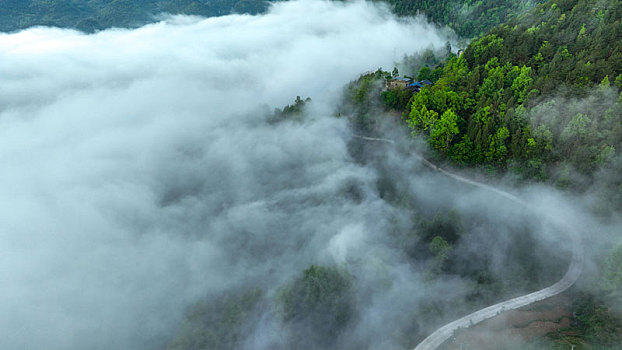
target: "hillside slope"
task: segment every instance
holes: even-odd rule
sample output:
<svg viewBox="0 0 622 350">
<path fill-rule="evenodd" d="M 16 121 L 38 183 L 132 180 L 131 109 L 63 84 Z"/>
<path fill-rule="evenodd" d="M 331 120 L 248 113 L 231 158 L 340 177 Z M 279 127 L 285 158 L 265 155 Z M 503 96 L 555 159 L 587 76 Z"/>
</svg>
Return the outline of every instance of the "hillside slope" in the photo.
<svg viewBox="0 0 622 350">
<path fill-rule="evenodd" d="M 231 13 L 259 13 L 265 11 L 269 2 L 265 0 L 145 0 L 141 1 L 121 0 L 89 0 L 85 1 L 73 0 L 0 0 L 0 31 L 8 32 L 38 25 L 43 25 L 78 29 L 89 32 L 111 27 L 134 27 L 155 21 L 154 15 L 162 13 L 196 15 L 208 17 L 225 15 Z M 447 25 L 456 31 L 460 37 L 469 38 L 485 32 L 495 26 L 531 8 L 545 0 L 496 0 L 492 1 L 454 0 L 445 2 L 431 1 L 396 0 L 378 0 L 387 3 L 398 16 L 412 16 L 423 13 L 430 21 L 440 25 Z"/>
<path fill-rule="evenodd" d="M 385 0 L 392 8 L 397 15 L 406 16 L 413 16 L 419 14 L 423 14 L 431 21 L 435 23 L 448 26 L 455 30 L 460 37 L 469 38 L 485 33 L 493 27 L 499 24 L 507 22 L 511 18 L 523 13 L 545 0 L 500 0 L 484 1 L 462 0 L 438 1 L 422 0 L 424 1 L 402 0 Z"/>
<path fill-rule="evenodd" d="M 558 186 L 584 190 L 597 183 L 615 206 L 622 204 L 622 180 L 617 175 L 622 168 L 620 153 L 622 146 L 622 99 L 619 95 L 622 84 L 622 3 L 615 1 L 558 0 L 543 4 L 523 16 L 495 28 L 468 46 L 461 57 L 453 57 L 444 64 L 441 76 L 433 87 L 426 88 L 412 97 L 405 113 L 406 121 L 415 133 L 426 135 L 430 145 L 455 162 L 468 165 L 486 165 L 502 169 L 508 168 L 524 179 L 553 180 Z"/>
<path fill-rule="evenodd" d="M 19 0 L 0 0 L 0 31 L 8 32 L 39 25 L 74 28 L 87 32 L 91 32 L 112 27 L 137 27 L 154 21 L 154 16 L 163 13 L 196 15 L 208 17 L 225 15 L 233 12 L 240 13 L 257 13 L 266 10 L 267 1 L 259 0 L 147 0 L 140 1 L 124 0 L 90 0 L 86 1 L 72 0 L 31 0 L 27 1 Z"/>
</svg>

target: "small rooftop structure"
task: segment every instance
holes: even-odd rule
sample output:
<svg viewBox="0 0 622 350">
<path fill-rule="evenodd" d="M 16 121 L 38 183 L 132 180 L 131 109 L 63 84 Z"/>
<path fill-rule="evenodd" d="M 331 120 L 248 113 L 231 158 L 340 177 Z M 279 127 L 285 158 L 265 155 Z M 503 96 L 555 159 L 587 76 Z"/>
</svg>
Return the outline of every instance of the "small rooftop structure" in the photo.
<svg viewBox="0 0 622 350">
<path fill-rule="evenodd" d="M 415 92 L 419 92 L 425 85 L 434 85 L 431 81 L 427 80 L 417 81 L 413 81 L 413 79 L 404 77 L 394 77 L 386 80 L 385 90 L 390 89 L 407 89 Z"/>
<path fill-rule="evenodd" d="M 406 88 L 415 92 L 419 92 L 425 85 L 433 85 L 433 83 L 431 81 L 427 80 L 424 80 L 420 81 L 416 81 L 409 84 L 408 84 Z"/>
<path fill-rule="evenodd" d="M 385 88 L 387 89 L 406 88 L 412 81 L 413 80 L 408 78 L 402 77 L 394 77 L 390 79 L 387 79 Z"/>
</svg>

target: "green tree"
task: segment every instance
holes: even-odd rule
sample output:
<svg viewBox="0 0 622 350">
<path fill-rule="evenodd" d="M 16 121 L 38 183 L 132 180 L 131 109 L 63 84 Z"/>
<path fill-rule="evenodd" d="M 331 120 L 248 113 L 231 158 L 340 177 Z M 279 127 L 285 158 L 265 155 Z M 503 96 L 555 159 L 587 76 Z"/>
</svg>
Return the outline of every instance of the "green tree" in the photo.
<svg viewBox="0 0 622 350">
<path fill-rule="evenodd" d="M 433 110 L 428 110 L 425 104 L 421 105 L 420 109 L 412 108 L 409 115 L 408 124 L 411 128 L 415 130 L 427 130 L 431 128 L 438 120 L 438 113 Z"/>
<path fill-rule="evenodd" d="M 451 246 L 443 237 L 439 236 L 435 236 L 432 240 L 429 245 L 429 250 L 434 256 L 430 272 L 433 274 L 439 274 L 443 271 L 443 266 L 448 259 L 451 251 Z"/>
<path fill-rule="evenodd" d="M 348 324 L 354 314 L 354 305 L 353 286 L 350 276 L 345 272 L 333 267 L 311 265 L 292 283 L 288 285 L 280 291 L 279 301 L 284 322 L 302 325 L 296 333 L 294 346 L 299 349 L 308 349 L 325 348 L 334 343 L 341 332 Z"/>
<path fill-rule="evenodd" d="M 608 77 L 608 75 L 606 75 L 602 80 L 600 84 L 599 85 L 600 90 L 605 90 L 610 87 L 610 83 Z"/>
<path fill-rule="evenodd" d="M 603 267 L 601 281 L 601 288 L 606 292 L 608 297 L 618 302 L 622 302 L 622 246 L 618 246 L 608 255 L 603 264 Z"/>
<path fill-rule="evenodd" d="M 258 289 L 246 289 L 239 291 L 232 291 L 205 301 L 196 303 L 189 311 L 177 334 L 168 346 L 167 350 L 176 350 L 233 349 L 242 347 L 244 336 L 245 326 L 257 322 L 258 309 L 264 299 L 264 293 Z"/>
<path fill-rule="evenodd" d="M 426 65 L 420 68 L 417 76 L 417 80 L 421 81 L 424 80 L 432 80 L 432 72 L 431 68 Z"/>
<path fill-rule="evenodd" d="M 384 106 L 391 109 L 400 110 L 400 111 L 405 109 L 411 96 L 411 92 L 406 89 L 388 89 L 390 90 L 382 91 L 381 96 L 382 102 Z"/>
<path fill-rule="evenodd" d="M 504 159 L 507 154 L 507 148 L 505 144 L 506 139 L 509 137 L 509 132 L 507 128 L 503 126 L 498 129 L 495 134 L 490 136 L 489 147 L 488 151 L 486 154 L 487 160 L 491 162 L 496 161 L 500 161 Z"/>
<path fill-rule="evenodd" d="M 443 237 L 439 236 L 435 236 L 432 241 L 429 245 L 429 249 L 432 254 L 437 257 L 442 257 L 443 259 L 447 259 L 448 253 L 450 246 L 449 244 Z"/>
<path fill-rule="evenodd" d="M 561 137 L 563 141 L 569 142 L 576 141 L 580 141 L 586 136 L 588 132 L 588 128 L 591 123 L 591 119 L 586 115 L 582 113 L 576 113 L 571 119 L 567 125 L 563 130 Z"/>
<path fill-rule="evenodd" d="M 533 80 L 530 76 L 531 71 L 531 67 L 524 66 L 520 68 L 520 74 L 514 79 L 512 83 L 511 88 L 513 90 L 516 101 L 519 104 L 524 102 L 526 95 L 527 97 L 528 90 L 531 85 Z"/>
<path fill-rule="evenodd" d="M 448 109 L 443 113 L 438 121 L 432 126 L 432 130 L 430 136 L 430 142 L 435 148 L 441 151 L 448 151 L 454 136 L 459 133 L 458 124 L 457 126 L 458 117 L 456 113 L 454 113 L 452 109 Z"/>
</svg>

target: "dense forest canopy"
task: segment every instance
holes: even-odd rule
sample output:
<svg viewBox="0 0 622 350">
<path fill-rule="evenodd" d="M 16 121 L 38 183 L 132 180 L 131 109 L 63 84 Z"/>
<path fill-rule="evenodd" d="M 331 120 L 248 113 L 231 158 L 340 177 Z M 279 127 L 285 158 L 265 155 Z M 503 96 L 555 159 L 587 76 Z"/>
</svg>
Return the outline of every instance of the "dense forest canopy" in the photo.
<svg viewBox="0 0 622 350">
<path fill-rule="evenodd" d="M 622 84 L 622 3 L 615 1 L 601 1 L 596 5 L 589 1 L 570 1 L 560 0 L 538 5 L 534 10 L 495 28 L 469 45 L 460 56 L 450 55 L 445 62 L 434 65 L 420 64 L 421 70 L 409 73 L 416 77 L 433 79 L 436 83 L 413 95 L 401 90 L 383 92 L 384 106 L 404 112 L 405 120 L 415 133 L 426 136 L 432 147 L 458 164 L 484 166 L 504 170 L 509 169 L 520 178 L 527 180 L 551 181 L 560 187 L 583 191 L 596 185 L 607 200 L 607 206 L 622 208 L 622 178 L 604 175 L 622 171 L 620 156 L 622 148 L 622 99 L 619 95 Z"/>
<path fill-rule="evenodd" d="M 0 14 L 0 31 L 12 31 L 38 25 L 74 28 L 89 32 L 111 27 L 136 27 L 154 21 L 154 16 L 162 13 L 196 15 L 209 17 L 225 15 L 231 13 L 260 13 L 265 11 L 270 0 L 143 0 L 139 1 L 125 0 L 1 0 L 0 6 L 3 10 Z M 396 14 L 403 16 L 424 15 L 432 22 L 442 25 L 446 25 L 455 30 L 460 37 L 470 38 L 485 32 L 494 26 L 528 10 L 544 0 L 506 0 L 484 1 L 462 0 L 440 1 L 386 0 Z"/>
<path fill-rule="evenodd" d="M 501 175 L 520 183 L 545 182 L 560 188 L 591 197 L 594 211 L 610 220 L 618 221 L 622 206 L 622 3 L 618 1 L 559 0 L 545 2 L 517 17 L 511 16 L 474 40 L 459 54 L 430 51 L 409 56 L 400 65 L 401 74 L 414 80 L 430 79 L 435 85 L 422 87 L 418 92 L 404 88 L 383 89 L 384 81 L 392 79 L 396 73 L 380 70 L 362 75 L 345 89 L 345 99 L 340 116 L 354 110 L 353 126 L 362 134 L 380 136 L 384 132 L 382 118 L 378 116 L 379 104 L 386 111 L 399 113 L 415 138 L 423 138 L 434 151 L 431 156 L 457 167 L 479 168 L 490 175 Z M 528 349 L 559 348 L 572 344 L 578 349 L 617 349 L 621 344 L 622 318 L 618 306 L 622 301 L 619 273 L 622 247 L 605 252 L 597 261 L 598 268 L 605 272 L 588 278 L 593 287 L 582 294 L 573 294 L 574 302 L 571 308 L 576 316 L 573 325 L 566 332 L 552 333 L 547 338 L 524 347 Z M 447 4 L 419 2 L 429 7 L 446 8 Z M 431 240 L 430 245 L 442 251 L 444 242 Z"/>
<path fill-rule="evenodd" d="M 194 15 L 209 17 L 226 15 L 232 13 L 257 13 L 265 11 L 268 1 L 260 0 L 143 0 L 139 1 L 127 0 L 0 0 L 0 31 L 13 31 L 39 25 L 79 29 L 86 32 L 91 32 L 112 27 L 136 27 L 155 21 L 155 16 L 162 13 Z"/>
<path fill-rule="evenodd" d="M 412 16 L 420 14 L 425 16 L 431 21 L 438 24 L 446 25 L 455 30 L 460 37 L 469 38 L 482 34 L 498 24 L 503 23 L 523 13 L 532 8 L 537 4 L 545 2 L 542 0 L 494 0 L 490 1 L 458 0 L 441 1 L 427 0 L 416 1 L 408 0 L 386 0 L 391 6 L 394 12 L 399 15 L 406 16 Z"/>
</svg>

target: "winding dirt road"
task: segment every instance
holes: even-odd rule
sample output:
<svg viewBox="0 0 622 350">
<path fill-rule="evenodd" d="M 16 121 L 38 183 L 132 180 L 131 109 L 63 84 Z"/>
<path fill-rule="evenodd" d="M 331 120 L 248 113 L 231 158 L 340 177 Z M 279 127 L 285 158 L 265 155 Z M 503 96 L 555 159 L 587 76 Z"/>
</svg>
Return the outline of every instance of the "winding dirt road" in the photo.
<svg viewBox="0 0 622 350">
<path fill-rule="evenodd" d="M 454 335 L 454 331 L 470 327 L 498 315 L 503 312 L 519 308 L 558 295 L 572 286 L 578 279 L 583 269 L 584 257 L 581 239 L 571 228 L 565 227 L 569 233 L 572 244 L 573 257 L 566 273 L 557 283 L 538 291 L 495 304 L 472 313 L 441 327 L 424 339 L 414 350 L 434 350 Z M 426 166 L 460 182 L 488 190 L 522 206 L 529 208 L 527 203 L 515 196 L 507 192 L 479 182 L 471 180 L 442 169 L 421 156 L 415 155 Z M 369 141 L 376 141 L 394 144 L 392 140 L 379 138 L 375 138 L 355 135 L 354 137 Z M 555 224 L 566 226 L 560 221 Z M 554 218 L 549 218 L 554 221 Z"/>
<path fill-rule="evenodd" d="M 505 311 L 519 308 L 554 296 L 563 292 L 573 285 L 578 279 L 582 271 L 584 260 L 584 256 L 582 247 L 582 243 L 578 235 L 569 228 L 570 237 L 572 241 L 572 246 L 573 254 L 571 262 L 565 275 L 556 283 L 551 286 L 535 292 L 498 303 L 477 311 L 445 325 L 434 332 L 417 345 L 414 350 L 435 350 L 448 339 L 453 336 L 454 332 L 460 329 L 469 327 L 496 316 Z M 438 167 L 421 156 L 417 156 L 425 165 L 450 177 L 457 181 L 481 188 L 495 193 L 525 207 L 529 207 L 526 202 L 509 193 L 485 184 L 468 179 L 450 172 Z M 556 224 L 564 225 L 562 223 L 556 222 Z"/>
</svg>

